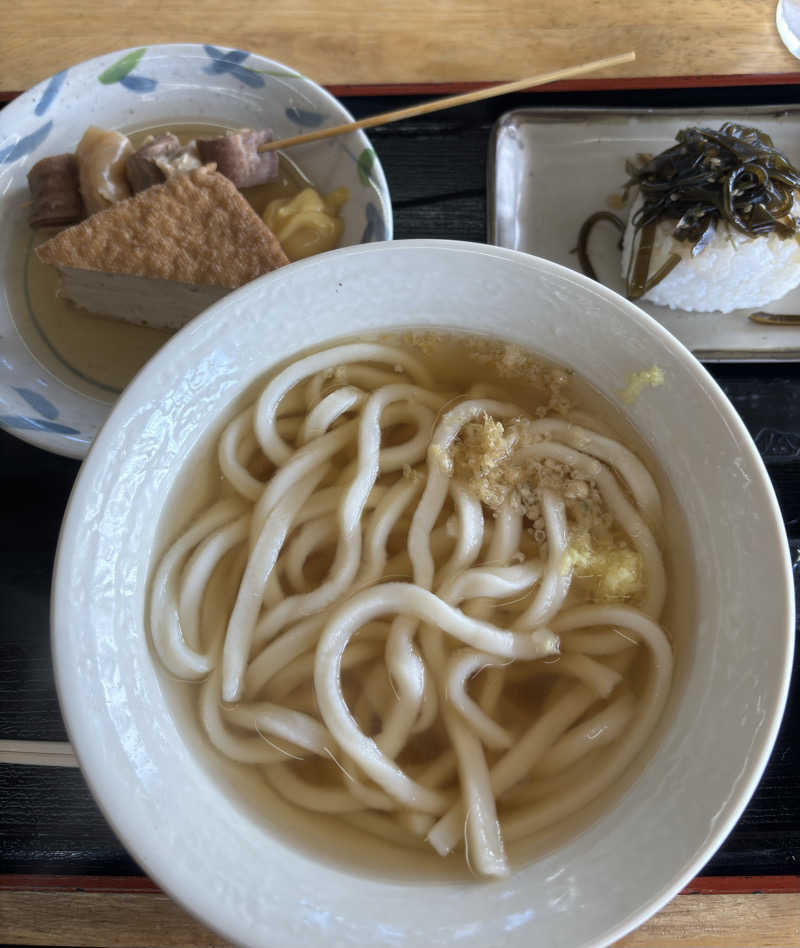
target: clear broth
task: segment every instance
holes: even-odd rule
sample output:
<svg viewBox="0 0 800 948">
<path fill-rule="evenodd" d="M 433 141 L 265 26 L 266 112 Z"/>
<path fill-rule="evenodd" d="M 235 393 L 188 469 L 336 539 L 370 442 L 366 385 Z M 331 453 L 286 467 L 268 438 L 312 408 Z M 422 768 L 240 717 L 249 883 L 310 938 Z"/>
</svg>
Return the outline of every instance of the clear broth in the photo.
<svg viewBox="0 0 800 948">
<path fill-rule="evenodd" d="M 411 849 L 379 839 L 330 817 L 292 806 L 274 792 L 255 767 L 237 764 L 214 750 L 197 719 L 197 687 L 174 679 L 163 669 L 151 647 L 151 653 L 169 703 L 185 739 L 209 776 L 275 840 L 359 876 L 386 878 L 396 882 L 450 882 L 469 878 L 462 846 L 444 860 L 430 848 Z M 647 748 L 616 783 L 579 812 L 507 848 L 512 871 L 574 838 L 611 808 L 647 762 L 680 701 L 684 678 L 692 659 L 692 632 L 696 613 L 695 572 L 687 526 L 671 486 L 641 436 L 619 408 L 586 381 L 567 369 L 570 378 L 566 391 L 575 409 L 586 411 L 598 425 L 638 455 L 656 480 L 664 507 L 663 528 L 658 538 L 664 556 L 669 590 L 661 621 L 671 639 L 676 660 L 670 700 Z M 486 360 L 486 352 L 506 344 L 489 336 L 426 330 L 374 334 L 372 340 L 409 349 L 423 356 L 438 383 L 462 393 L 477 381 L 502 388 L 509 399 L 525 407 L 539 403 L 540 389 L 521 376 L 509 375 L 509 366 Z M 226 423 L 256 396 L 268 379 L 287 365 L 315 350 L 307 350 L 271 370 L 239 397 L 187 460 L 184 474 L 170 491 L 160 523 L 151 572 L 168 546 L 182 533 L 194 514 L 220 495 L 223 480 L 215 455 L 217 440 Z M 543 367 L 562 368 L 526 349 L 525 355 Z M 353 341 L 371 341 L 368 337 L 337 339 L 322 349 Z"/>
</svg>

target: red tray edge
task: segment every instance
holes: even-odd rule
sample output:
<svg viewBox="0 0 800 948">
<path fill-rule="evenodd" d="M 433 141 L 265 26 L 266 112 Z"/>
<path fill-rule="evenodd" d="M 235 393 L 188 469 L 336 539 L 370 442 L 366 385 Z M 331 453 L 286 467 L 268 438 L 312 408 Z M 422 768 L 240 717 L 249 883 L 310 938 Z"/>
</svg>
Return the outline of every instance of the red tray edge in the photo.
<svg viewBox="0 0 800 948">
<path fill-rule="evenodd" d="M 147 877 L 82 876 L 66 875 L 0 874 L 0 891 L 78 892 L 120 894 L 162 894 L 162 890 Z M 791 894 L 800 893 L 800 875 L 755 876 L 698 876 L 682 890 L 682 894 Z"/>
<path fill-rule="evenodd" d="M 536 91 L 559 92 L 639 90 L 685 88 L 751 86 L 800 84 L 800 71 L 785 73 L 698 75 L 643 77 L 621 77 L 567 80 L 538 87 Z M 340 84 L 331 84 L 325 87 L 335 96 L 379 96 L 444 95 L 481 89 L 496 83 L 466 81 L 462 82 Z M 0 91 L 0 102 L 10 101 L 22 93 L 18 90 Z"/>
</svg>

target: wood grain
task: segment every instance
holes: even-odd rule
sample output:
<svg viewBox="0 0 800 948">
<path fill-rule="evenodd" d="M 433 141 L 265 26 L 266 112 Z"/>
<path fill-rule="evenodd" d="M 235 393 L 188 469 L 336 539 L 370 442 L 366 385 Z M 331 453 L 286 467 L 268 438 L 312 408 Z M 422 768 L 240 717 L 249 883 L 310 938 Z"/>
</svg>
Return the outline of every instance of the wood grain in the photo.
<svg viewBox="0 0 800 948">
<path fill-rule="evenodd" d="M 222 948 L 228 944 L 196 921 L 163 894 L 139 893 L 115 894 L 0 891 L 0 941 L 9 945 L 41 945 L 86 948 Z M 732 895 L 680 895 L 640 928 L 617 943 L 615 948 L 795 948 L 800 942 L 800 897 L 795 894 L 736 894 Z"/>
<path fill-rule="evenodd" d="M 114 894 L 27 892 L 0 892 L 0 942 L 11 945 L 28 945 L 73 946 L 77 948 L 157 948 L 215 948 L 228 944 L 191 917 L 164 894 Z"/>
<path fill-rule="evenodd" d="M 800 896 L 785 895 L 683 895 L 676 898 L 640 928 L 617 943 L 615 948 L 795 948 L 800 942 Z"/>
<path fill-rule="evenodd" d="M 245 0 L 115 0 L 77 0 L 69 4 L 54 4 L 49 0 L 27 0 L 4 17 L 0 80 L 0 90 L 21 90 L 76 62 L 113 50 L 169 42 L 211 42 L 220 47 L 252 50 L 283 62 L 325 84 L 441 83 L 502 81 L 635 48 L 638 62 L 607 72 L 608 77 L 650 77 L 797 73 L 797 62 L 784 48 L 775 29 L 775 0 L 693 0 L 576 0 L 570 4 L 557 0 L 436 0 L 387 0 L 369 5 L 359 0 L 304 0 L 273 0 L 268 4 L 252 4 Z"/>
</svg>

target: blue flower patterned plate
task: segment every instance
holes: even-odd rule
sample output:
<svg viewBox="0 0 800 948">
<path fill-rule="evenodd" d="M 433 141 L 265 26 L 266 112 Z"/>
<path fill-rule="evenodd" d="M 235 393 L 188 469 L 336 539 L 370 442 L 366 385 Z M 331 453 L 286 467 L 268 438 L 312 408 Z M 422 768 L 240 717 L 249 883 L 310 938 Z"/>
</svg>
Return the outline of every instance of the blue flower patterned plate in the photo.
<svg viewBox="0 0 800 948">
<path fill-rule="evenodd" d="M 127 326 L 116 330 L 113 345 L 100 345 L 110 321 L 80 313 L 59 313 L 67 304 L 51 305 L 58 283 L 54 273 L 36 260 L 32 249 L 37 238 L 28 226 L 29 200 L 26 173 L 42 157 L 73 151 L 88 125 L 131 131 L 160 126 L 198 124 L 232 127 L 271 128 L 279 139 L 352 120 L 347 110 L 321 87 L 280 63 L 240 50 L 226 50 L 210 45 L 176 44 L 144 47 L 110 53 L 60 72 L 23 94 L 0 111 L 0 393 L 0 427 L 48 451 L 83 458 L 122 387 L 166 337 L 141 327 Z M 342 212 L 345 226 L 342 247 L 392 238 L 392 214 L 388 188 L 379 160 L 361 131 L 293 148 L 289 158 L 323 194 L 344 185 L 351 195 Z"/>
</svg>

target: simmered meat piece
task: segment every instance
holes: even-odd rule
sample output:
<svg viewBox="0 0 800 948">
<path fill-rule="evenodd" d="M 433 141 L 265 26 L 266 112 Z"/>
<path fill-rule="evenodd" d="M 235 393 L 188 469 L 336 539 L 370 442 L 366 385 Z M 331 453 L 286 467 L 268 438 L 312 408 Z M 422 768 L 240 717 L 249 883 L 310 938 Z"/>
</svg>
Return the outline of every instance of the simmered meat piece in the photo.
<svg viewBox="0 0 800 948">
<path fill-rule="evenodd" d="M 174 134 L 169 132 L 152 136 L 132 155 L 126 160 L 126 174 L 128 182 L 134 194 L 155 184 L 163 183 L 166 176 L 156 161 L 157 158 L 172 156 L 181 146 L 179 140 Z"/>
<path fill-rule="evenodd" d="M 231 180 L 237 188 L 245 188 L 262 184 L 278 175 L 278 157 L 276 152 L 258 153 L 258 146 L 271 140 L 272 136 L 271 130 L 254 131 L 243 129 L 238 132 L 209 140 L 197 139 L 197 147 L 200 157 L 204 163 L 215 163 L 219 172 Z"/>
<path fill-rule="evenodd" d="M 27 175 L 29 187 L 33 198 L 29 222 L 31 227 L 62 226 L 72 224 L 82 220 L 85 215 L 79 187 L 78 167 L 74 154 L 62 154 L 41 159 L 30 170 Z"/>
</svg>

